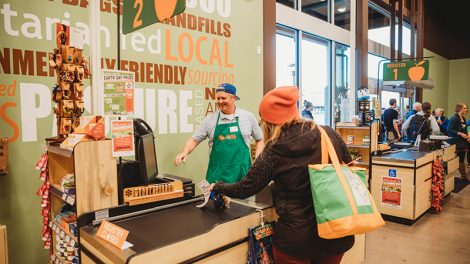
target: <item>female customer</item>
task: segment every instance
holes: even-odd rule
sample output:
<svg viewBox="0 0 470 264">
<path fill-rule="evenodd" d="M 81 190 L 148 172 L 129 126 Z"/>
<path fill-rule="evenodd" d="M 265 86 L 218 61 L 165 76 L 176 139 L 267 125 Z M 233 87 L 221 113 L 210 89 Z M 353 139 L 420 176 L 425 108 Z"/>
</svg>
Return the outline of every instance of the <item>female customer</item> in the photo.
<svg viewBox="0 0 470 264">
<path fill-rule="evenodd" d="M 459 158 L 459 171 L 461 175 L 463 180 L 470 181 L 470 177 L 467 175 L 465 163 L 465 156 L 468 151 L 468 144 L 467 127 L 466 120 L 464 116 L 468 113 L 468 106 L 463 103 L 457 103 L 455 110 L 456 114 L 449 118 L 448 132 L 448 136 L 452 137 L 449 143 L 456 144 L 456 151 Z"/>
<path fill-rule="evenodd" d="M 245 198 L 257 193 L 272 181 L 271 187 L 273 196 L 273 201 L 279 218 L 275 228 L 273 239 L 273 250 L 275 263 L 340 263 L 344 253 L 354 245 L 354 236 L 349 236 L 337 239 L 323 239 L 318 236 L 317 227 L 307 165 L 321 163 L 321 137 L 317 126 L 311 121 L 300 119 L 296 104 L 299 96 L 297 86 L 275 88 L 264 96 L 259 107 L 262 128 L 266 147 L 251 167 L 246 176 L 240 182 L 233 184 L 216 183 L 213 189 L 230 197 Z M 324 127 L 333 144 L 338 155 L 339 160 L 347 163 L 352 160 L 344 142 L 337 133 L 328 127 Z"/>
</svg>

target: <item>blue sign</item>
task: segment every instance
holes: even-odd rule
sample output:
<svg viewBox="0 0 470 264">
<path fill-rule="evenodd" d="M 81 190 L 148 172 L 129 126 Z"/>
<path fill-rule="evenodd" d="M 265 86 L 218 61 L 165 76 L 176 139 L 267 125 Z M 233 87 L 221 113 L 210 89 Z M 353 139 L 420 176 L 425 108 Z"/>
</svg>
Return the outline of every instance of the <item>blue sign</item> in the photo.
<svg viewBox="0 0 470 264">
<path fill-rule="evenodd" d="M 397 176 L 396 171 L 395 169 L 389 169 L 389 174 L 388 172 L 389 177 L 396 177 Z"/>
</svg>

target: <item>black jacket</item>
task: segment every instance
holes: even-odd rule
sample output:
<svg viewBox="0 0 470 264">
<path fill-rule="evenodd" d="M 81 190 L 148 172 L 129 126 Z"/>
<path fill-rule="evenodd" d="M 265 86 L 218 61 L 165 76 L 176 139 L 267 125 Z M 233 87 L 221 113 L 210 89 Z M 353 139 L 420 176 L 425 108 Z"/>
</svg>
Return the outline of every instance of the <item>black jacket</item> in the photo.
<svg viewBox="0 0 470 264">
<path fill-rule="evenodd" d="M 326 255 L 335 255 L 346 251 L 354 245 L 354 236 L 337 239 L 323 239 L 318 236 L 317 227 L 311 192 L 308 169 L 308 164 L 321 164 L 321 152 L 320 133 L 317 127 L 311 131 L 309 125 L 304 125 L 296 124 L 284 130 L 282 135 L 276 143 L 265 149 L 255 161 L 245 177 L 240 182 L 233 184 L 216 184 L 213 188 L 231 197 L 240 198 L 246 198 L 258 192 L 271 181 L 275 181 L 271 186 L 275 208 L 279 218 L 275 228 L 273 242 L 276 248 L 289 255 L 300 258 L 318 257 Z M 351 158 L 344 142 L 336 132 L 328 127 L 324 127 L 334 146 L 340 161 L 349 162 Z"/>
</svg>

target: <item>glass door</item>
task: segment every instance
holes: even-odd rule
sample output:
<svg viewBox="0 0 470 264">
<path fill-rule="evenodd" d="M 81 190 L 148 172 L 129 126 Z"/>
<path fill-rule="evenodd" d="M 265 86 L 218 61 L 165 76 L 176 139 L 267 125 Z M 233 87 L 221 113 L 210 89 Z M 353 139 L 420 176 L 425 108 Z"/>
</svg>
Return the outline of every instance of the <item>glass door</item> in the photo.
<svg viewBox="0 0 470 264">
<path fill-rule="evenodd" d="M 311 109 L 307 109 L 311 111 L 313 117 L 315 122 L 320 125 L 330 125 L 332 115 L 330 110 L 331 108 L 330 83 L 329 73 L 330 75 L 329 54 L 329 41 L 307 34 L 303 34 L 301 44 L 301 83 L 300 87 L 301 93 L 301 104 L 303 108 L 302 110 L 306 110 L 306 105 L 312 105 Z"/>
</svg>

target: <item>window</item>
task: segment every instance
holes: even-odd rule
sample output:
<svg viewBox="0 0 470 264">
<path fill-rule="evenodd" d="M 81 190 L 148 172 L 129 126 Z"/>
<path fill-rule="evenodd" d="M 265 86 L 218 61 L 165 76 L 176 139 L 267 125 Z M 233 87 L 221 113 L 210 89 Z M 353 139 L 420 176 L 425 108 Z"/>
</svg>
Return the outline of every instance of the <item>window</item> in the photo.
<svg viewBox="0 0 470 264">
<path fill-rule="evenodd" d="M 276 0 L 276 2 L 284 5 L 295 9 L 296 7 L 296 0 Z"/>
<path fill-rule="evenodd" d="M 276 86 L 297 85 L 297 74 L 296 51 L 296 34 L 295 30 L 289 29 L 284 27 L 278 26 L 276 37 Z"/>
<path fill-rule="evenodd" d="M 376 82 L 378 77 L 378 76 L 382 77 L 383 68 L 383 63 L 387 61 L 384 61 L 380 63 L 380 61 L 385 59 L 387 59 L 382 57 L 374 55 L 370 53 L 368 55 L 368 76 L 369 78 L 373 78 Z M 379 66 L 379 62 L 380 64 L 380 68 L 378 68 Z M 381 73 L 380 74 L 380 75 L 377 74 Z"/>
<path fill-rule="evenodd" d="M 391 22 L 390 19 L 390 15 L 381 10 L 377 7 L 369 5 L 369 22 L 368 39 L 381 44 L 385 46 L 390 47 L 390 26 Z M 410 25 L 406 23 L 403 23 L 402 30 L 403 30 L 402 37 L 402 51 L 404 54 L 411 55 L 411 34 Z M 398 24 L 396 24 L 395 29 L 395 49 L 398 49 Z"/>
<path fill-rule="evenodd" d="M 349 59 L 350 61 L 350 48 L 347 46 L 339 44 L 336 44 L 335 51 L 335 86 L 334 109 L 334 122 L 346 122 L 350 120 L 351 113 L 351 109 L 354 109 L 354 92 L 350 90 L 349 80 L 350 70 Z"/>
<path fill-rule="evenodd" d="M 312 16 L 328 22 L 329 20 L 329 0 L 303 0 L 301 1 L 302 7 L 302 12 L 303 12 Z"/>
<path fill-rule="evenodd" d="M 340 0 L 334 2 L 334 15 L 335 25 L 350 31 L 350 14 L 351 8 L 350 10 L 351 5 L 350 0 Z"/>
<path fill-rule="evenodd" d="M 313 106 L 312 114 L 316 123 L 320 125 L 327 125 L 331 123 L 330 102 L 330 89 L 329 84 L 330 80 L 329 75 L 330 71 L 329 60 L 328 41 L 309 35 L 303 34 L 302 38 L 301 49 L 301 101 L 303 106 L 306 101 L 312 102 Z"/>
</svg>

